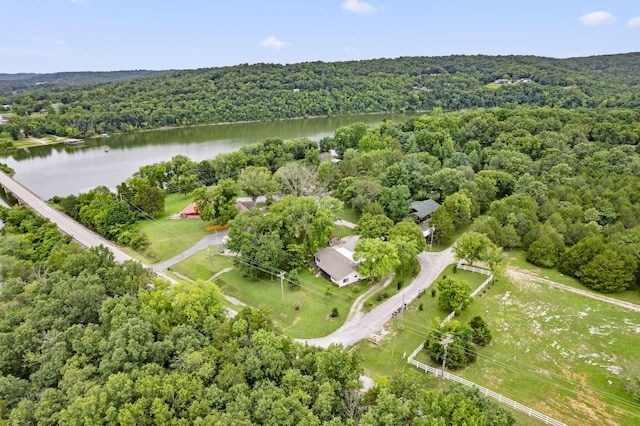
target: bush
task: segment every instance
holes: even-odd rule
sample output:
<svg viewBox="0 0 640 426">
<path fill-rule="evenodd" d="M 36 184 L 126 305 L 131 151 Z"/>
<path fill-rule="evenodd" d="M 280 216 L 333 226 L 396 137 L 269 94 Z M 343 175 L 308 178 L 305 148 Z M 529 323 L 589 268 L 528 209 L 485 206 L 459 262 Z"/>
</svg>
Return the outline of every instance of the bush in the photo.
<svg viewBox="0 0 640 426">
<path fill-rule="evenodd" d="M 473 331 L 469 325 L 461 325 L 457 320 L 452 320 L 430 333 L 424 345 L 426 351 L 434 362 L 441 364 L 443 359 L 444 349 L 442 342 L 448 333 L 453 336 L 452 342 L 448 345 L 446 367 L 450 369 L 457 369 L 462 368 L 474 362 L 477 356 L 477 347 L 472 343 Z"/>
<path fill-rule="evenodd" d="M 487 346 L 490 342 L 492 338 L 491 332 L 487 324 L 482 317 L 476 315 L 469 323 L 469 325 L 473 331 L 473 341 L 476 345 L 483 346 Z"/>
<path fill-rule="evenodd" d="M 331 312 L 330 316 L 331 318 L 335 318 L 339 316 L 339 312 L 337 308 L 335 307 L 334 307 Z"/>
</svg>

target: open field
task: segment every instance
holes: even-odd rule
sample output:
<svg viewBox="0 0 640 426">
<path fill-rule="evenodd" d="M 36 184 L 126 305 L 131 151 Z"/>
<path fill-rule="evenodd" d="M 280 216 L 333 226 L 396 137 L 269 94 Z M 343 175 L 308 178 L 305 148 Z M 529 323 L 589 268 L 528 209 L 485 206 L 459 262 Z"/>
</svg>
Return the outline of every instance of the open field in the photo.
<svg viewBox="0 0 640 426">
<path fill-rule="evenodd" d="M 580 283 L 578 279 L 566 275 L 560 272 L 556 269 L 542 268 L 536 266 L 526 261 L 526 254 L 521 251 L 510 251 L 505 253 L 509 265 L 523 269 L 540 277 L 579 289 L 599 294 L 623 301 L 640 305 L 640 291 L 634 289 L 619 293 L 599 293 L 592 290 Z"/>
<path fill-rule="evenodd" d="M 473 316 L 480 315 L 487 321 L 494 335 L 490 346 L 479 351 L 478 361 L 469 367 L 454 373 L 569 424 L 595 424 L 620 425 L 637 424 L 640 420 L 640 404 L 632 401 L 622 388 L 620 377 L 617 373 L 624 360 L 640 363 L 640 315 L 611 305 L 547 286 L 533 283 L 511 283 L 502 279 L 484 291 L 457 320 L 468 322 Z M 444 315 L 434 307 L 434 298 L 427 294 L 410 306 L 402 319 L 391 321 L 385 343 L 377 347 L 361 342 L 358 353 L 364 358 L 366 373 L 374 377 L 407 370 L 405 356 L 411 353 L 437 323 L 433 318 Z M 423 351 L 416 359 L 435 366 Z M 423 303 L 423 311 L 418 310 L 419 303 Z"/>
</svg>

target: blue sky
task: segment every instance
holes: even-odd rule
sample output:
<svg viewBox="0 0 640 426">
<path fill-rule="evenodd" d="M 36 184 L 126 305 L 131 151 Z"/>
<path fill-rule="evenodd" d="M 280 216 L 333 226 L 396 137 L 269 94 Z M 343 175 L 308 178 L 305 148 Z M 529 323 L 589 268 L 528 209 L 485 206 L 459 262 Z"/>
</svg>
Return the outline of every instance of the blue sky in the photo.
<svg viewBox="0 0 640 426">
<path fill-rule="evenodd" d="M 0 42 L 0 73 L 127 70 L 134 69 L 188 69 L 260 62 L 289 63 L 312 61 L 335 61 L 406 56 L 434 56 L 458 54 L 486 54 L 495 55 L 522 54 L 557 57 L 585 56 L 640 51 L 640 0 L 539 0 L 531 2 L 463 0 L 232 0 L 1 0 L 0 5 L 2 20 Z"/>
</svg>

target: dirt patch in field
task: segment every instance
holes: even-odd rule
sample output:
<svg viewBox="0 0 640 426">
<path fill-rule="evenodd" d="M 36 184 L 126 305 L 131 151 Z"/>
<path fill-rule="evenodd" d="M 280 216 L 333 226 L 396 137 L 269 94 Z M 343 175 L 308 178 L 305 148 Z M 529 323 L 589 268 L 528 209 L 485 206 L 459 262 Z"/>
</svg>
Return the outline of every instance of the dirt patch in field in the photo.
<svg viewBox="0 0 640 426">
<path fill-rule="evenodd" d="M 576 384 L 576 391 L 578 394 L 572 397 L 567 397 L 562 400 L 556 400 L 548 406 L 556 412 L 551 414 L 551 416 L 560 419 L 565 419 L 571 422 L 577 420 L 582 424 L 592 424 L 621 425 L 618 421 L 622 413 L 620 410 L 605 403 L 599 400 L 599 396 L 589 387 L 588 382 L 585 376 L 565 369 L 561 372 L 565 379 Z"/>
</svg>

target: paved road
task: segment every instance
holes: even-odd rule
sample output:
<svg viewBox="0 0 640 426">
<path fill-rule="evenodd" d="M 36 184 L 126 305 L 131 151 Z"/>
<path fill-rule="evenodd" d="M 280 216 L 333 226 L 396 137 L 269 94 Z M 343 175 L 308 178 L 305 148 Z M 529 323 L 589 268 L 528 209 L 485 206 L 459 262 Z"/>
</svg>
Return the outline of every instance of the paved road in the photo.
<svg viewBox="0 0 640 426">
<path fill-rule="evenodd" d="M 225 229 L 205 236 L 193 246 L 172 258 L 160 263 L 151 266 L 154 271 L 158 273 L 191 256 L 209 247 L 221 244 L 223 238 L 228 234 L 228 230 Z"/>
<path fill-rule="evenodd" d="M 62 232 L 71 236 L 79 243 L 86 247 L 94 247 L 102 245 L 110 249 L 113 253 L 116 260 L 120 262 L 133 259 L 112 243 L 85 227 L 69 217 L 50 206 L 37 195 L 4 173 L 0 171 L 0 184 L 25 204 L 29 205 L 35 212 L 55 223 Z"/>
<path fill-rule="evenodd" d="M 450 248 L 442 252 L 436 253 L 423 252 L 418 256 L 422 270 L 412 283 L 392 297 L 366 314 L 355 315 L 353 319 L 347 322 L 340 328 L 333 333 L 325 337 L 310 339 L 296 339 L 297 341 L 315 346 L 326 347 L 333 343 L 341 344 L 348 348 L 359 341 L 380 330 L 398 308 L 402 306 L 403 298 L 406 305 L 416 297 L 421 290 L 426 290 L 448 265 L 455 262 L 454 251 Z"/>
</svg>

